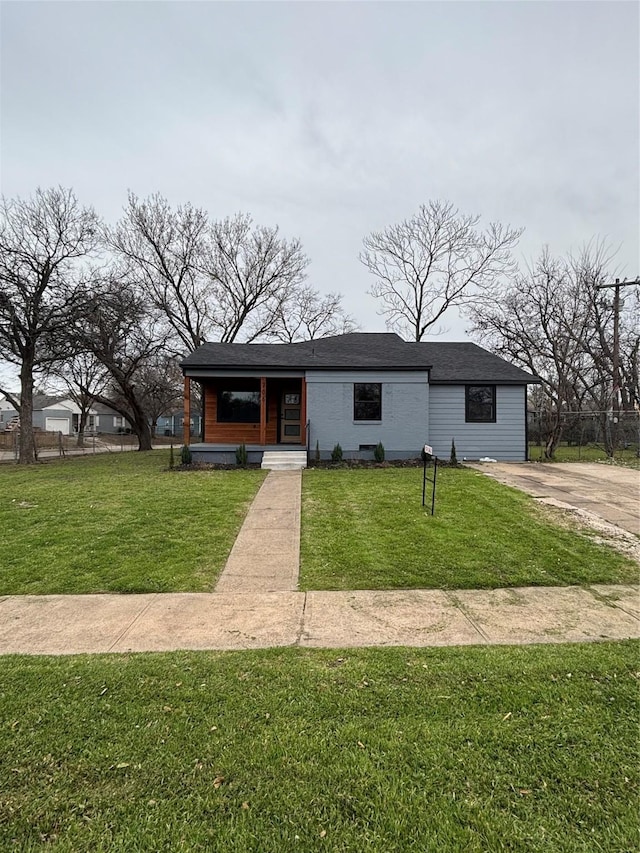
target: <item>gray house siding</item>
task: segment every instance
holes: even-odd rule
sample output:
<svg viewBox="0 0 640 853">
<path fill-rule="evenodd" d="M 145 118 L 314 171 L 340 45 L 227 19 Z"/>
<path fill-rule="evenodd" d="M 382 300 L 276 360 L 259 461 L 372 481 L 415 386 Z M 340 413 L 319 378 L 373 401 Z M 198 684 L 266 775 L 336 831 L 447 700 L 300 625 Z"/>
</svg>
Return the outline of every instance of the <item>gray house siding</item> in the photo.
<svg viewBox="0 0 640 853">
<path fill-rule="evenodd" d="M 307 371 L 307 416 L 310 424 L 309 445 L 312 458 L 318 441 L 321 458 L 330 458 L 332 449 L 337 443 L 341 444 L 345 458 L 372 458 L 372 450 L 360 450 L 362 445 L 376 445 L 379 441 L 384 445 L 386 458 L 412 458 L 418 456 L 423 445 L 428 442 L 429 387 L 427 371 Z M 381 383 L 381 421 L 355 421 L 354 416 L 354 383 Z"/>
<path fill-rule="evenodd" d="M 46 408 L 48 409 L 34 410 L 32 422 L 35 428 L 56 432 L 61 432 L 66 435 L 73 434 L 72 421 L 72 414 L 67 408 Z"/>
<path fill-rule="evenodd" d="M 449 458 L 452 439 L 455 439 L 458 462 L 464 459 L 475 460 L 484 457 L 489 457 L 502 461 L 524 461 L 526 457 L 526 437 L 525 408 L 526 386 L 496 386 L 496 423 L 465 423 L 465 385 L 430 385 L 429 441 L 436 455 L 445 459 Z"/>
<path fill-rule="evenodd" d="M 131 428 L 129 422 L 125 419 L 123 420 L 121 415 L 114 410 L 108 408 L 102 404 L 97 404 L 94 408 L 97 413 L 95 419 L 96 431 L 100 434 L 113 434 L 117 435 L 125 432 L 129 432 Z"/>
</svg>

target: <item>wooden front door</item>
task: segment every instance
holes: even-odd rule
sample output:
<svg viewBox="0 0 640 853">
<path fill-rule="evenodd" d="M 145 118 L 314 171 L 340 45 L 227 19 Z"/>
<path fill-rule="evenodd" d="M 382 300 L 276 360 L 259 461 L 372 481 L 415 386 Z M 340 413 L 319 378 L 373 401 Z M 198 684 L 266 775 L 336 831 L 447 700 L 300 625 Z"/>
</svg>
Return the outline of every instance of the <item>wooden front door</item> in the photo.
<svg viewBox="0 0 640 853">
<path fill-rule="evenodd" d="M 289 390 L 282 393 L 280 415 L 280 432 L 279 439 L 281 443 L 288 443 L 301 444 L 301 439 L 302 426 L 301 417 L 301 395 L 300 391 L 293 391 Z"/>
</svg>

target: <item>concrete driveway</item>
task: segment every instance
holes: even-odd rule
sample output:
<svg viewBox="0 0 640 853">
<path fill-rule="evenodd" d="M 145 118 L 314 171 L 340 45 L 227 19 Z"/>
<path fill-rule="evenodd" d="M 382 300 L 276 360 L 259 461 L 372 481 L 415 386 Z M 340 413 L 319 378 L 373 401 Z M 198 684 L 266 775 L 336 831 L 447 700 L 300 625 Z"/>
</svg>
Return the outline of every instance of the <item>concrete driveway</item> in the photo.
<svg viewBox="0 0 640 853">
<path fill-rule="evenodd" d="M 635 535 L 640 537 L 640 470 L 602 463 L 531 463 L 481 463 L 471 466 L 503 483 L 516 487 L 540 499 L 552 499 L 589 512 Z"/>
</svg>

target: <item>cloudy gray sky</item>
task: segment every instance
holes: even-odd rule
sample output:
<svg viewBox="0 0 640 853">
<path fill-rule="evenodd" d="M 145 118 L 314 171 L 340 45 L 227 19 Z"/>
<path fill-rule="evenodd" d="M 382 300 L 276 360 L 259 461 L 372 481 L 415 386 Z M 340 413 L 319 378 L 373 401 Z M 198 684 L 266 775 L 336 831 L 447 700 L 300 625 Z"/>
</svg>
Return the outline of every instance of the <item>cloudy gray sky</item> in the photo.
<svg viewBox="0 0 640 853">
<path fill-rule="evenodd" d="M 29 195 L 36 186 L 67 185 L 109 221 L 118 218 L 129 188 L 142 196 L 159 190 L 173 203 L 188 201 L 207 209 L 214 218 L 248 210 L 260 224 L 277 224 L 286 237 L 299 237 L 311 259 L 310 280 L 319 290 L 338 290 L 365 331 L 385 328 L 374 299 L 366 294 L 371 278 L 357 259 L 363 235 L 412 215 L 421 203 L 437 198 L 451 201 L 463 211 L 525 228 L 518 259 L 529 259 L 545 244 L 562 253 L 598 235 L 618 247 L 619 275 L 633 277 L 639 272 L 639 5 L 635 2 L 232 2 L 21 2 L 1 3 L 0 182 L 4 195 Z M 447 317 L 448 339 L 463 339 L 464 321 Z"/>
</svg>

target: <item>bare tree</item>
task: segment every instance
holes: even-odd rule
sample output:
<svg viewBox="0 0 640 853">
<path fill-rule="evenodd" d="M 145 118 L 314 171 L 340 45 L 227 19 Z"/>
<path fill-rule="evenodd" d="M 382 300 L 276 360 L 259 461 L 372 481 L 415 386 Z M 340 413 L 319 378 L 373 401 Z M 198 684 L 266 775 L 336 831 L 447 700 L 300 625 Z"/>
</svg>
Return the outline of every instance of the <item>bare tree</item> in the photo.
<svg viewBox="0 0 640 853">
<path fill-rule="evenodd" d="M 159 316 L 144 296 L 139 283 L 129 269 L 113 269 L 94 275 L 91 290 L 87 292 L 83 320 L 76 324 L 75 334 L 78 348 L 93 355 L 108 372 L 108 385 L 103 393 L 94 393 L 95 400 L 112 408 L 129 421 L 138 440 L 140 451 L 151 450 L 152 436 L 145 381 L 148 371 L 157 365 L 157 359 L 166 355 L 167 337 Z"/>
<path fill-rule="evenodd" d="M 113 229 L 107 229 L 107 242 L 119 258 L 132 266 L 149 293 L 153 302 L 163 313 L 176 339 L 174 350 L 182 353 L 194 350 L 213 334 L 214 324 L 212 318 L 216 311 L 214 288 L 211 281 L 202 271 L 208 240 L 208 218 L 206 212 L 188 204 L 172 209 L 167 200 L 157 193 L 142 201 L 130 191 L 124 216 Z"/>
<path fill-rule="evenodd" d="M 576 256 L 552 258 L 546 248 L 531 268 L 486 292 L 482 301 L 474 304 L 469 311 L 477 335 L 494 351 L 521 365 L 540 377 L 545 397 L 546 444 L 545 455 L 552 459 L 565 427 L 572 415 L 589 411 L 600 419 L 607 454 L 612 454 L 614 449 L 610 430 L 607 423 L 613 383 L 612 332 L 612 302 L 598 286 L 610 279 L 613 254 L 603 242 L 592 241 Z M 627 318 L 623 325 L 628 353 L 627 365 L 632 366 L 634 334 Z"/>
<path fill-rule="evenodd" d="M 436 324 L 450 307 L 467 305 L 497 279 L 513 271 L 514 265 L 511 253 L 523 231 L 491 222 L 483 232 L 477 228 L 479 217 L 460 213 L 451 203 L 435 200 L 421 206 L 417 214 L 401 223 L 371 234 L 363 240 L 364 249 L 359 258 L 377 280 L 369 292 L 383 303 L 379 313 L 386 317 L 387 327 L 418 341 Z"/>
<path fill-rule="evenodd" d="M 176 360 L 170 356 L 159 353 L 156 358 L 151 360 L 138 372 L 137 385 L 140 389 L 140 393 L 142 404 L 150 422 L 152 435 L 156 436 L 157 422 L 160 416 L 169 412 L 182 403 L 183 395 L 183 388 L 182 373 Z"/>
<path fill-rule="evenodd" d="M 81 207 L 72 190 L 60 188 L 38 189 L 30 199 L 2 199 L 0 209 L 0 358 L 18 367 L 20 378 L 20 395 L 18 399 L 5 389 L 0 389 L 20 414 L 19 462 L 23 464 L 33 463 L 36 457 L 32 423 L 33 409 L 34 374 L 45 370 L 69 350 L 68 329 L 77 313 L 79 302 L 79 260 L 95 249 L 98 241 L 99 222 L 92 208 Z"/>
<path fill-rule="evenodd" d="M 224 342 L 232 342 L 240 337 L 247 343 L 266 335 L 276 326 L 285 309 L 304 282 L 309 261 L 298 240 L 288 241 L 280 237 L 277 227 L 254 226 L 251 217 L 244 213 L 211 225 L 209 240 L 209 252 L 205 264 L 205 270 L 213 287 L 216 311 L 210 315 L 217 338 Z"/>
<path fill-rule="evenodd" d="M 62 383 L 70 398 L 79 408 L 77 443 L 78 448 L 84 447 L 84 438 L 90 411 L 97 395 L 104 393 L 108 379 L 108 373 L 103 365 L 90 352 L 82 351 L 71 354 L 70 358 L 56 364 L 50 371 L 50 375 Z"/>
<path fill-rule="evenodd" d="M 298 289 L 290 300 L 282 306 L 275 324 L 267 335 L 277 340 L 288 343 L 301 340 L 309 340 L 332 335 L 346 334 L 357 330 L 358 326 L 352 316 L 346 313 L 342 306 L 342 296 L 337 293 L 322 294 L 307 285 Z"/>
</svg>

